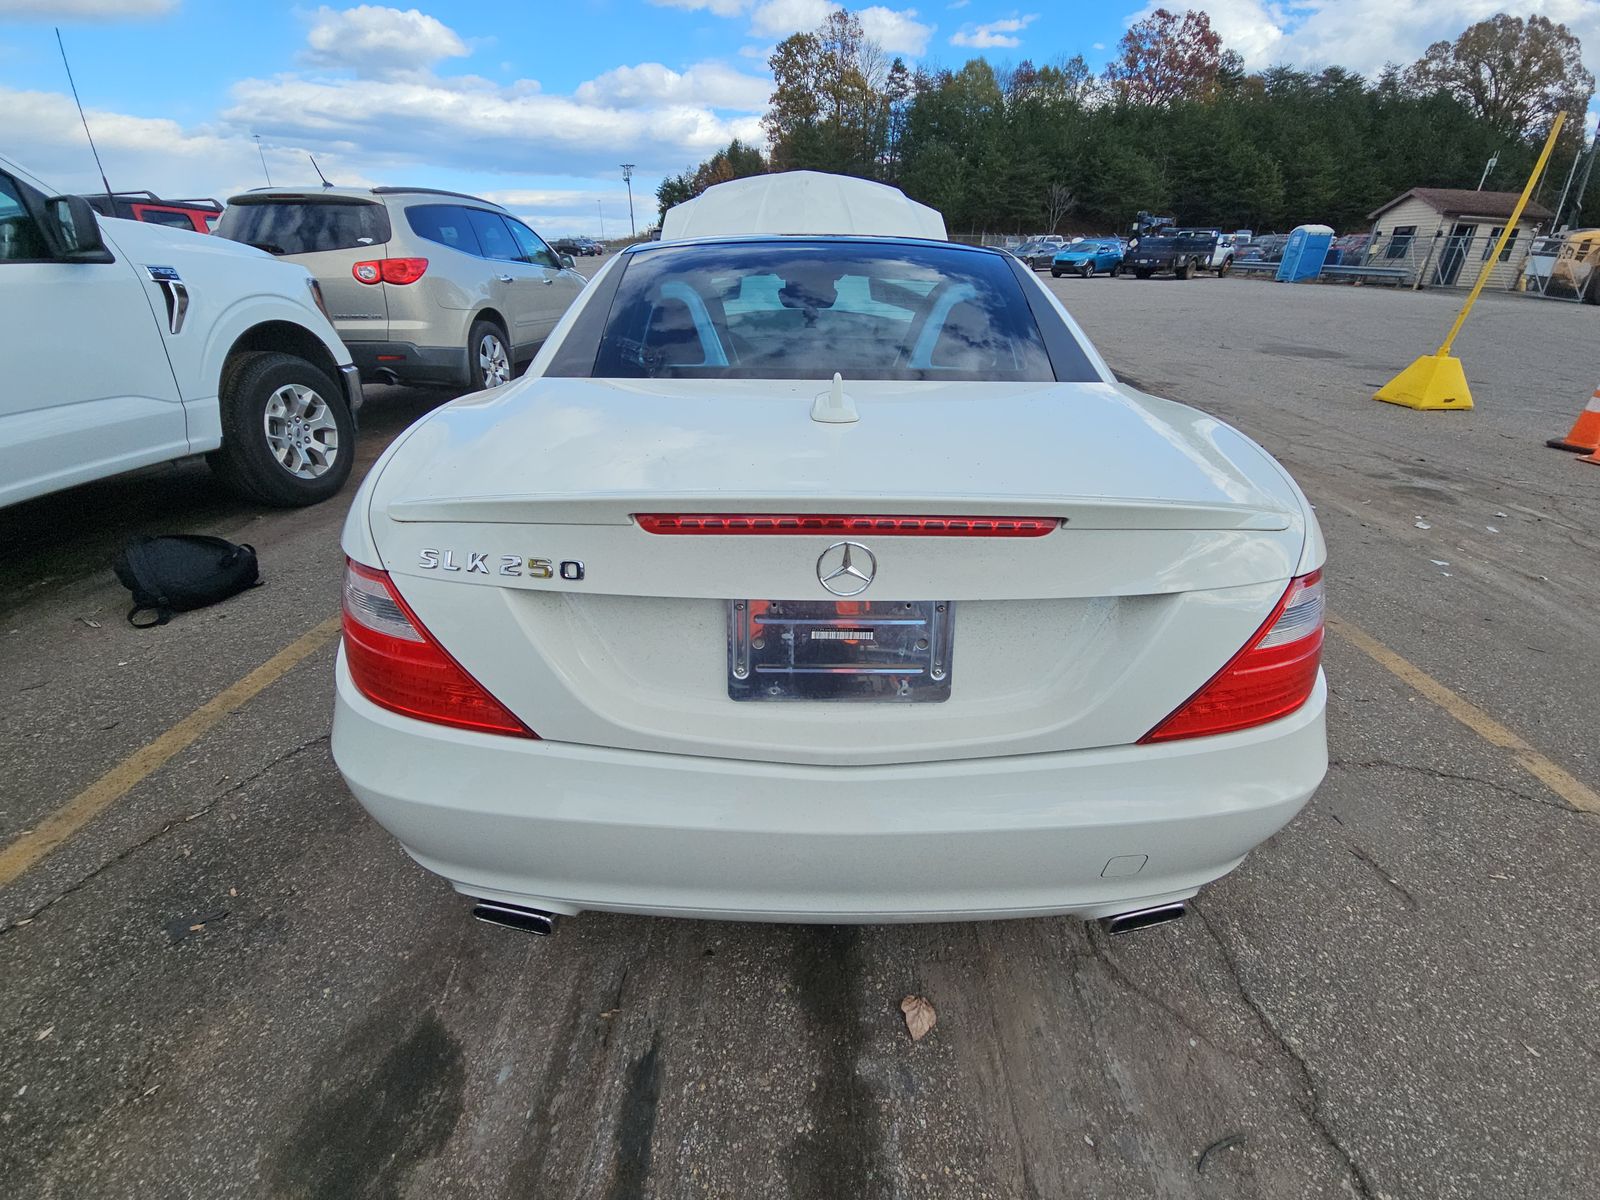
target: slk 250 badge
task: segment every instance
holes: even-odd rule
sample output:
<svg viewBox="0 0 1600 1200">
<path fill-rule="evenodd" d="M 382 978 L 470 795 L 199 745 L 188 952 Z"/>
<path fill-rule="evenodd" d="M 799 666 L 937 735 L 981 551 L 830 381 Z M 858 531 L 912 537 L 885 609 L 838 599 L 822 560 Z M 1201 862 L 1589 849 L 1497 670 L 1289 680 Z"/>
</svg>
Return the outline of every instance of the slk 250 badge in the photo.
<svg viewBox="0 0 1600 1200">
<path fill-rule="evenodd" d="M 515 555 L 492 556 L 484 553 L 468 552 L 464 563 L 457 561 L 454 550 L 420 549 L 418 566 L 423 569 L 541 579 L 559 578 L 569 581 L 582 581 L 585 577 L 585 565 L 579 560 L 564 560 L 557 562 L 546 558 L 526 557 Z M 491 570 L 491 560 L 495 562 L 495 569 Z"/>
</svg>

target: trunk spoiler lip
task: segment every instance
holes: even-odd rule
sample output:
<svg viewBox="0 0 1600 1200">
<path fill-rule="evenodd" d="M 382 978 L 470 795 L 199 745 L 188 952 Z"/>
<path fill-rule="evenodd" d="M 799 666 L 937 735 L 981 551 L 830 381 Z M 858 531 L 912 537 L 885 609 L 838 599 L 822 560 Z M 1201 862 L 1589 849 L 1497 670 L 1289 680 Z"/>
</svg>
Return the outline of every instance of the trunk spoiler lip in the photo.
<svg viewBox="0 0 1600 1200">
<path fill-rule="evenodd" d="M 672 493 L 596 492 L 577 496 L 567 493 L 525 493 L 455 497 L 423 497 L 391 500 L 383 510 L 394 523 L 464 523 L 618 526 L 635 525 L 635 513 L 787 513 L 798 512 L 908 516 L 1001 516 L 1058 518 L 1066 529 L 1149 531 L 1286 531 L 1304 519 L 1290 509 L 1257 503 L 1148 497 L 966 495 L 824 497 L 801 493 L 769 493 L 756 497 L 740 497 L 722 493 Z M 798 531 L 794 536 L 830 536 Z"/>
</svg>

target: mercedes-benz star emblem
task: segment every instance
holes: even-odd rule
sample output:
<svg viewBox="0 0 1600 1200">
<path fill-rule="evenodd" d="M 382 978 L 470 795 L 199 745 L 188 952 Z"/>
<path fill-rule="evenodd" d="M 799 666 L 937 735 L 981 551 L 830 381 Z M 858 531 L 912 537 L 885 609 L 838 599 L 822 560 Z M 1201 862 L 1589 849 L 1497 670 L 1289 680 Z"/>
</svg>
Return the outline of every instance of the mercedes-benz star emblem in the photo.
<svg viewBox="0 0 1600 1200">
<path fill-rule="evenodd" d="M 838 596 L 849 597 L 862 593 L 870 586 L 876 574 L 876 560 L 869 548 L 857 542 L 839 542 L 827 548 L 817 560 L 817 574 L 819 581 L 826 590 Z"/>
</svg>

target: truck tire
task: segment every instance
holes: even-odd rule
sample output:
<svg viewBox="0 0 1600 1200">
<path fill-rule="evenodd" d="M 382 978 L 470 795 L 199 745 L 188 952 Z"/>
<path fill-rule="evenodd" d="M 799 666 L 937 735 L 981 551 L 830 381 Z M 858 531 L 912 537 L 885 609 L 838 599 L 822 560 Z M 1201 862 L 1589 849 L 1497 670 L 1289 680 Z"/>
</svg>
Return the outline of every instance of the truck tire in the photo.
<svg viewBox="0 0 1600 1200">
<path fill-rule="evenodd" d="M 221 482 L 246 498 L 275 507 L 303 507 L 326 500 L 338 492 L 352 472 L 356 429 L 342 390 L 324 371 L 306 360 L 282 352 L 262 352 L 245 355 L 227 373 L 221 404 L 222 446 L 207 456 L 208 463 Z"/>
<path fill-rule="evenodd" d="M 1225 257 L 1221 264 L 1217 267 L 1217 276 L 1220 278 L 1229 274 L 1233 264 L 1233 259 L 1230 257 Z"/>
<path fill-rule="evenodd" d="M 1174 270 L 1175 277 L 1180 280 L 1186 280 L 1190 277 L 1191 271 L 1191 263 L 1186 260 L 1177 265 Z"/>
<path fill-rule="evenodd" d="M 1149 279 L 1153 273 L 1151 269 L 1145 268 L 1135 268 L 1135 274 L 1138 279 Z"/>
</svg>

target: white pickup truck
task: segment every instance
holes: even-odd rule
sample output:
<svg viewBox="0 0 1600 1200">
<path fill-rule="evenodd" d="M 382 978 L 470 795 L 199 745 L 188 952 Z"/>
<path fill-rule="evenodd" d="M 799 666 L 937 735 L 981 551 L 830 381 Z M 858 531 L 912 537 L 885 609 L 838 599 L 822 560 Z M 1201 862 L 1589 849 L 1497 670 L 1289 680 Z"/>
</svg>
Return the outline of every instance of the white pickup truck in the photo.
<svg viewBox="0 0 1600 1200">
<path fill-rule="evenodd" d="M 350 474 L 361 391 L 358 374 L 324 310 L 315 282 L 306 270 L 252 248 L 210 236 L 118 219 L 100 219 L 81 196 L 59 196 L 8 162 L 0 161 L 0 506 L 150 464 L 202 453 L 222 482 L 256 502 L 283 507 L 310 505 L 335 495 Z"/>
</svg>

